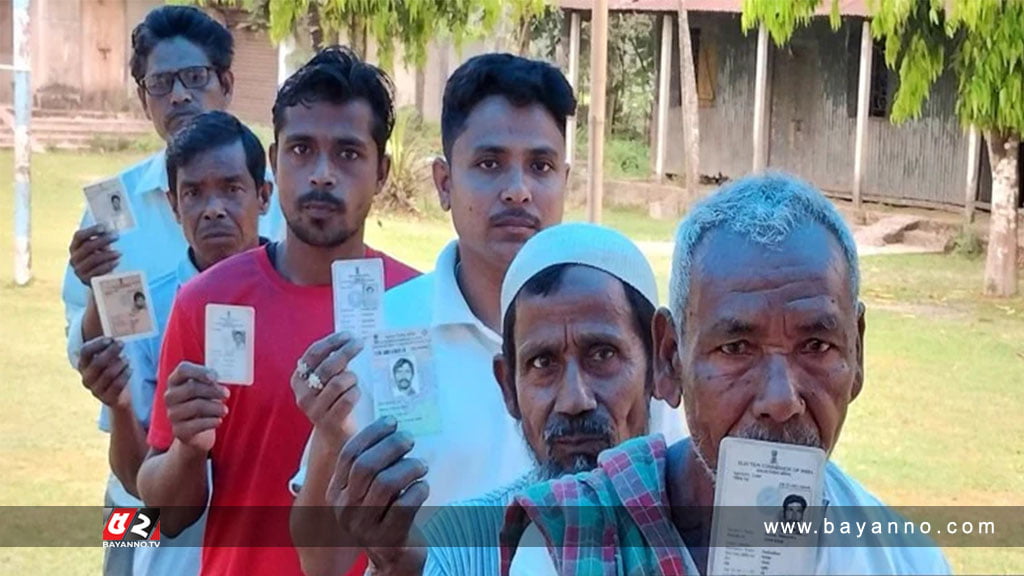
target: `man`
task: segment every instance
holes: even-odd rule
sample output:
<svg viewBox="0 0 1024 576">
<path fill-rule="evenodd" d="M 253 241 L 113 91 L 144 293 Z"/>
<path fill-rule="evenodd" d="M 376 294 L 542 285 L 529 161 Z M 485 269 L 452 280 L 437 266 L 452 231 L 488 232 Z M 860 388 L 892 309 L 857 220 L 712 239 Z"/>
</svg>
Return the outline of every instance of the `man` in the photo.
<svg viewBox="0 0 1024 576">
<path fill-rule="evenodd" d="M 542 231 L 525 244 L 511 265 L 502 286 L 503 348 L 494 360 L 494 368 L 509 414 L 518 422 L 536 465 L 518 480 L 494 492 L 441 510 L 424 525 L 425 539 L 430 545 L 423 575 L 488 575 L 500 572 L 498 544 L 504 508 L 520 490 L 536 482 L 594 469 L 599 453 L 626 440 L 647 434 L 653 398 L 660 396 L 653 386 L 653 348 L 650 328 L 657 304 L 657 283 L 649 264 L 637 247 L 619 232 L 589 224 L 564 224 Z"/>
<path fill-rule="evenodd" d="M 70 256 L 62 291 L 67 327 L 67 349 L 70 362 L 75 369 L 80 368 L 79 355 L 83 343 L 102 335 L 102 328 L 97 308 L 89 287 L 92 278 L 118 271 L 143 271 L 147 279 L 152 280 L 174 272 L 188 246 L 164 192 L 169 191 L 164 152 L 158 152 L 117 175 L 130 198 L 136 228 L 121 237 L 97 224 L 87 210 L 69 246 Z M 136 93 L 157 134 L 166 141 L 191 118 L 205 111 L 226 109 L 231 100 L 234 84 L 232 72 L 233 40 L 229 31 L 195 7 L 163 6 L 150 12 L 132 33 L 131 73 L 136 83 Z M 106 506 L 140 507 L 141 503 L 111 473 L 105 498 Z M 278 237 L 284 230 L 278 206 L 275 201 L 266 217 L 261 218 L 260 230 L 266 237 Z M 107 573 L 125 574 L 131 561 L 132 549 L 107 549 L 107 560 L 125 559 L 123 563 L 110 566 Z M 115 343 L 116 351 L 100 357 L 100 361 L 114 362 L 122 349 L 120 343 Z M 94 368 L 114 370 L 111 363 Z"/>
<path fill-rule="evenodd" d="M 111 196 L 111 204 L 112 210 L 116 213 L 121 213 L 121 203 L 122 201 L 120 195 L 114 194 L 116 195 Z"/>
<path fill-rule="evenodd" d="M 859 269 L 852 235 L 833 205 L 816 190 L 788 176 L 768 174 L 737 181 L 693 208 L 678 228 L 670 289 L 671 310 L 661 309 L 654 320 L 656 386 L 675 404 L 682 398 L 692 438 L 667 447 L 660 437 L 637 438 L 601 455 L 602 467 L 589 474 L 537 484 L 518 496 L 508 512 L 502 574 L 509 574 L 516 538 L 529 520 L 551 543 L 561 574 L 575 574 L 573 567 L 587 566 L 592 574 L 608 568 L 612 558 L 625 573 L 707 574 L 719 446 L 725 436 L 812 446 L 830 453 L 836 447 L 849 404 L 860 394 L 863 383 L 864 305 L 858 301 Z M 898 536 L 830 546 L 828 536 L 820 540 L 814 574 L 937 574 L 950 572 L 941 552 L 930 543 Z M 607 511 L 609 504 L 652 502 L 655 506 L 628 506 L 629 517 L 606 514 L 588 524 L 588 529 L 628 535 L 618 546 L 570 547 L 575 523 L 558 528 L 559 506 L 578 510 L 596 501 L 603 505 L 597 511 Z M 825 498 L 829 510 L 840 515 L 874 511 L 887 521 L 899 518 L 830 461 L 824 474 Z M 659 545 L 637 546 L 640 537 Z"/>
<path fill-rule="evenodd" d="M 265 153 L 257 137 L 234 117 L 215 110 L 195 117 L 171 141 L 166 156 L 168 179 L 171 187 L 167 199 L 186 237 L 189 248 L 183 253 L 176 271 L 152 280 L 150 287 L 158 333 L 155 337 L 125 344 L 119 357 L 120 344 L 102 336 L 84 343 L 81 356 L 83 384 L 105 405 L 100 427 L 110 432 L 110 463 L 115 475 L 132 494 L 137 493 L 137 474 L 148 449 L 146 439 L 157 381 L 157 368 L 162 338 L 174 298 L 180 287 L 203 270 L 228 257 L 257 247 L 261 240 L 257 232 L 259 217 L 267 212 L 271 201 L 271 184 L 265 180 Z M 138 549 L 134 559 L 135 573 L 151 575 L 181 575 L 198 573 L 203 523 L 199 522 L 177 539 L 179 545 L 153 549 Z M 115 359 L 114 376 L 102 369 L 108 357 Z"/>
<path fill-rule="evenodd" d="M 396 361 L 393 367 L 394 388 L 397 393 L 413 397 L 418 394 L 418 387 L 414 385 L 415 368 L 411 360 L 403 357 Z"/>
<path fill-rule="evenodd" d="M 310 429 L 309 419 L 296 407 L 287 383 L 304 349 L 333 331 L 331 264 L 338 259 L 382 258 L 386 287 L 414 277 L 415 271 L 363 244 L 364 222 L 374 197 L 387 181 L 389 163 L 384 151 L 394 118 L 390 80 L 382 71 L 361 61 L 348 50 L 333 46 L 318 53 L 281 86 L 273 110 L 275 140 L 269 152 L 288 226 L 286 240 L 227 259 L 183 287 L 176 298 L 161 353 L 156 400 L 148 439 L 151 449 L 139 474 L 139 488 L 146 504 L 161 507 L 161 532 L 173 536 L 197 520 L 213 491 L 204 539 L 202 574 L 302 574 L 288 531 L 287 510 L 293 500 L 286 486 L 290 469 L 299 458 Z M 204 364 L 205 310 L 207 302 L 250 307 L 255 311 L 253 384 L 226 388 Z M 317 364 L 327 394 L 334 391 L 358 345 L 342 334 L 323 339 Z M 208 482 L 204 463 L 209 456 L 213 464 L 212 487 Z"/>
<path fill-rule="evenodd" d="M 246 345 L 246 337 L 244 331 L 237 330 L 233 331 L 232 335 L 235 346 L 237 350 L 244 350 Z"/>
<path fill-rule="evenodd" d="M 804 513 L 808 505 L 806 499 L 799 495 L 793 494 L 786 497 L 783 503 L 782 520 L 786 522 L 799 522 L 803 520 Z"/>
<path fill-rule="evenodd" d="M 458 237 L 438 255 L 435 271 L 385 294 L 385 325 L 390 329 L 430 327 L 433 369 L 439 392 L 441 433 L 414 438 L 381 422 L 367 429 L 373 418 L 372 379 L 359 377 L 360 386 L 350 391 L 359 398 L 351 422 L 327 421 L 315 425 L 302 468 L 293 482 L 299 489 L 293 520 L 295 542 L 312 542 L 321 533 L 336 531 L 345 544 L 367 548 L 377 568 L 390 563 L 388 542 L 404 548 L 412 514 L 419 505 L 438 506 L 481 495 L 515 480 L 534 465 L 515 421 L 508 416 L 500 389 L 493 377 L 493 357 L 502 350 L 500 297 L 502 281 L 511 262 L 524 243 L 541 230 L 561 222 L 569 169 L 565 157 L 566 118 L 576 111 L 572 89 L 559 70 L 545 63 L 506 54 L 489 54 L 470 59 L 455 71 L 446 84 L 442 113 L 442 140 L 445 158 L 434 162 L 433 175 L 442 209 L 450 211 Z M 312 573 L 342 573 L 345 550 L 301 547 L 300 551 Z M 665 408 L 655 414 L 652 426 L 674 437 L 682 436 L 682 423 Z M 360 458 L 359 468 L 338 467 L 340 449 L 352 432 L 365 428 L 361 435 L 351 439 L 342 460 Z M 302 381 L 292 381 L 300 404 L 314 394 Z M 394 517 L 381 520 L 375 512 L 393 501 Z M 328 505 L 337 511 L 337 523 L 321 518 Z M 326 497 L 332 478 L 334 487 L 351 487 Z M 384 499 L 379 507 L 373 498 Z"/>
</svg>

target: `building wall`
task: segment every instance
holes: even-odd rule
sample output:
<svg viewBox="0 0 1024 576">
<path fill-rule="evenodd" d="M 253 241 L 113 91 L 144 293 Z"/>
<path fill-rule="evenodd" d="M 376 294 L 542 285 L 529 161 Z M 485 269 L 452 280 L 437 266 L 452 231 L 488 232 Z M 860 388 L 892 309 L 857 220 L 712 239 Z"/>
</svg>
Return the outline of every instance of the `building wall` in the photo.
<svg viewBox="0 0 1024 576">
<path fill-rule="evenodd" d="M 230 110 L 245 122 L 270 125 L 272 121 L 271 112 L 277 89 L 278 57 L 276 48 L 265 31 L 251 31 L 235 27 L 231 30 L 235 40 L 235 56 L 232 68 L 234 72 L 235 80 L 234 94 Z"/>
<path fill-rule="evenodd" d="M 712 175 L 723 174 L 733 179 L 749 171 L 753 152 L 750 127 L 753 119 L 754 75 L 756 60 L 756 36 L 744 36 L 740 27 L 739 16 L 731 14 L 691 13 L 689 17 L 690 27 L 700 31 L 700 49 L 712 73 L 706 75 L 710 85 L 704 91 L 711 94 L 711 99 L 704 98 L 699 109 L 700 129 L 700 173 Z M 669 126 L 666 154 L 666 168 L 669 173 L 681 174 L 684 170 L 684 154 L 682 136 L 681 96 L 679 90 L 679 56 L 678 41 L 673 46 L 672 84 L 675 88 L 670 101 Z"/>
<path fill-rule="evenodd" d="M 838 31 L 832 31 L 826 19 L 816 19 L 809 27 L 798 30 L 788 45 L 780 49 L 771 44 L 769 72 L 769 167 L 791 171 L 827 191 L 844 194 L 852 188 L 861 23 L 856 20 L 846 20 Z M 866 139 L 864 195 L 936 204 L 962 204 L 966 175 L 967 139 L 955 115 L 955 80 L 950 73 L 940 77 L 919 119 L 895 126 L 886 118 L 869 118 Z M 756 54 L 756 34 L 743 35 L 737 15 L 699 13 L 690 15 L 691 26 L 700 29 L 702 50 L 708 50 L 714 73 L 714 101 L 700 108 L 701 138 L 701 174 L 722 174 L 735 179 L 749 172 L 752 160 L 752 132 Z M 668 171 L 678 173 L 682 167 L 680 96 L 675 93 L 670 114 Z M 890 104 L 898 78 L 890 72 Z M 678 59 L 672 73 L 678 77 Z"/>
</svg>

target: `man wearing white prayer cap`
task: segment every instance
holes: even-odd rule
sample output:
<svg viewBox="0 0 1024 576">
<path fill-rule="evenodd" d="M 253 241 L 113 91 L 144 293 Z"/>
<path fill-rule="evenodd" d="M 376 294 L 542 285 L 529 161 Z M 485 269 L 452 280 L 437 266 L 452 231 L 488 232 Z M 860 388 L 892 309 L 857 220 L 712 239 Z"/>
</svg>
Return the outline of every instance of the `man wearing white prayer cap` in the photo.
<svg viewBox="0 0 1024 576">
<path fill-rule="evenodd" d="M 499 573 L 498 538 L 505 508 L 519 491 L 536 482 L 594 469 L 600 452 L 629 439 L 660 431 L 660 419 L 679 417 L 662 401 L 653 381 L 651 323 L 658 304 L 656 280 L 649 264 L 635 244 L 615 230 L 584 223 L 570 223 L 546 229 L 528 241 L 514 259 L 503 281 L 501 296 L 503 350 L 494 360 L 494 370 L 509 413 L 518 423 L 537 465 L 519 480 L 489 494 L 438 511 L 424 526 L 425 541 L 430 545 L 423 575 L 489 575 Z M 540 567 L 550 564 L 540 548 Z M 528 574 L 536 573 L 531 567 L 518 566 Z"/>
</svg>

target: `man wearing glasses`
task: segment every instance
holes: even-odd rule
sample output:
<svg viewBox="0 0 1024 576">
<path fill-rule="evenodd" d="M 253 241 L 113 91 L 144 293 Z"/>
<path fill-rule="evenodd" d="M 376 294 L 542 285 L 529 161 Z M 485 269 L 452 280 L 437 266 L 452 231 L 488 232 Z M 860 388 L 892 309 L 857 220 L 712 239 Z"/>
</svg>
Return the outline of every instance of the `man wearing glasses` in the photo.
<svg viewBox="0 0 1024 576">
<path fill-rule="evenodd" d="M 168 186 L 164 150 L 118 173 L 138 225 L 122 237 L 97 225 L 87 210 L 78 231 L 73 235 L 62 295 L 66 314 L 68 355 L 73 367 L 78 369 L 82 343 L 102 335 L 102 328 L 89 287 L 91 278 L 115 271 L 143 271 L 149 281 L 174 272 L 188 246 L 166 197 Z M 234 79 L 230 69 L 233 57 L 233 38 L 227 29 L 197 8 L 183 6 L 164 6 L 151 11 L 132 33 L 131 73 L 137 84 L 137 96 L 158 135 L 166 142 L 191 118 L 207 111 L 226 109 L 231 101 Z M 142 505 L 111 473 L 105 499 L 105 506 L 132 507 Z M 272 199 L 269 214 L 260 218 L 259 235 L 274 239 L 280 238 L 284 228 L 278 201 Z M 132 549 L 108 550 L 104 573 L 120 575 L 132 573 Z M 117 355 L 107 354 L 102 356 L 110 366 L 97 366 L 95 358 L 90 360 L 91 370 L 103 370 L 117 364 Z M 101 417 L 101 423 L 110 419 Z"/>
</svg>

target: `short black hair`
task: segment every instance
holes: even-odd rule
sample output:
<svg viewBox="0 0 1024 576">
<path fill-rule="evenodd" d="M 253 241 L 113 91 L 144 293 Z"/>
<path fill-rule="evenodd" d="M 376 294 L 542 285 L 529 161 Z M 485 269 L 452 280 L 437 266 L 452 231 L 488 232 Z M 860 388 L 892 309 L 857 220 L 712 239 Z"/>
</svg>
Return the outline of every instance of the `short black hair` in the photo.
<svg viewBox="0 0 1024 576">
<path fill-rule="evenodd" d="M 807 507 L 807 501 L 801 495 L 791 494 L 785 498 L 783 504 L 783 508 L 787 508 L 791 504 L 799 504 L 804 511 Z"/>
<path fill-rule="evenodd" d="M 192 6 L 166 5 L 155 9 L 148 13 L 144 20 L 134 28 L 131 38 L 132 50 L 130 61 L 130 71 L 137 84 L 141 84 L 146 74 L 148 57 L 159 42 L 177 37 L 181 37 L 195 44 L 203 49 L 213 68 L 220 74 L 231 68 L 234 52 L 234 41 L 230 32 L 222 25 L 201 10 Z"/>
<path fill-rule="evenodd" d="M 363 98 L 370 106 L 374 115 L 372 135 L 376 143 L 380 159 L 384 156 L 387 142 L 391 135 L 395 123 L 394 101 L 394 86 L 389 76 L 379 68 L 363 61 L 347 47 L 334 45 L 324 48 L 288 78 L 278 91 L 272 110 L 275 142 L 283 126 L 285 109 L 301 104 L 307 107 L 315 102 L 326 102 L 339 105 Z"/>
<path fill-rule="evenodd" d="M 514 341 L 516 310 L 519 298 L 523 295 L 538 296 L 545 296 L 558 292 L 567 269 L 578 264 L 563 263 L 551 266 L 536 274 L 525 283 L 509 307 L 503 320 L 502 353 L 509 368 L 514 376 L 516 361 L 516 349 Z M 656 307 L 636 289 L 629 284 L 619 280 L 624 289 L 626 297 L 633 315 L 633 327 L 640 339 L 646 354 L 647 368 L 645 386 L 653 385 L 653 340 L 651 327 Z"/>
<path fill-rule="evenodd" d="M 133 300 L 137 300 L 141 297 L 144 301 L 145 299 L 145 294 L 141 291 L 136 291 L 133 295 Z"/>
<path fill-rule="evenodd" d="M 443 97 L 441 129 L 444 154 L 450 159 L 451 148 L 458 137 L 464 130 L 466 121 L 474 108 L 483 100 L 491 96 L 502 96 L 515 106 L 522 107 L 539 104 L 549 112 L 563 135 L 566 131 L 567 118 L 575 114 L 576 101 L 572 87 L 559 69 L 547 63 L 505 53 L 492 53 L 473 57 L 458 67 L 447 81 Z"/>
<path fill-rule="evenodd" d="M 167 148 L 166 157 L 166 166 L 169 188 L 172 193 L 177 192 L 177 171 L 205 152 L 241 141 L 245 153 L 248 170 L 258 188 L 264 184 L 266 172 L 266 157 L 264 149 L 257 136 L 246 126 L 231 114 L 221 111 L 209 111 L 194 117 L 175 134 Z"/>
<path fill-rule="evenodd" d="M 395 363 L 392 368 L 393 373 L 397 371 L 400 366 L 407 365 L 412 372 L 415 373 L 415 367 L 412 361 L 407 358 L 402 357 L 398 359 Z"/>
</svg>

